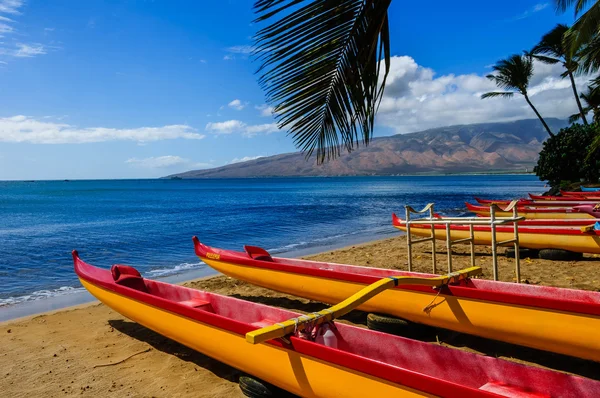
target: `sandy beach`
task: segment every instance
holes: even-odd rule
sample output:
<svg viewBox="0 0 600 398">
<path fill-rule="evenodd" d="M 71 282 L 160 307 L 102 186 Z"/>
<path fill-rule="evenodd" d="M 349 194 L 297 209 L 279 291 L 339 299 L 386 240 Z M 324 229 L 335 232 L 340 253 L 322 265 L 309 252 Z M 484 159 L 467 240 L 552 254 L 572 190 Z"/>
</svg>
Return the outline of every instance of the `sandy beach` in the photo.
<svg viewBox="0 0 600 398">
<path fill-rule="evenodd" d="M 126 319 L 98 302 L 7 322 L 0 324 L 0 367 L 3 373 L 0 378 L 0 389 L 6 397 L 26 397 L 35 396 L 54 397 L 75 395 L 117 397 L 243 397 L 236 383 L 241 372 L 187 348 Z M 600 380 L 600 364 L 499 343 L 446 331 L 437 331 L 431 335 L 422 337 L 427 341 L 538 366 L 547 367 Z M 523 259 L 521 263 L 521 282 L 570 288 L 600 291 L 600 278 L 598 274 L 600 256 L 586 256 L 582 262 L 557 262 L 535 259 Z M 306 258 L 325 261 L 404 270 L 407 268 L 405 238 L 397 237 L 318 254 Z M 323 304 L 257 287 L 223 276 L 216 276 L 204 279 L 186 282 L 187 286 L 302 312 L 315 311 L 324 308 Z M 431 272 L 431 255 L 428 245 L 420 245 L 414 249 L 414 271 Z M 499 261 L 499 274 L 502 281 L 514 281 L 514 260 L 502 256 Z M 478 246 L 477 264 L 483 268 L 485 279 L 492 276 L 490 250 Z M 467 246 L 455 247 L 454 269 L 470 266 Z M 366 323 L 366 314 L 356 310 L 341 321 L 364 327 Z M 440 244 L 438 258 L 438 272 L 443 273 L 446 268 L 445 248 Z"/>
</svg>

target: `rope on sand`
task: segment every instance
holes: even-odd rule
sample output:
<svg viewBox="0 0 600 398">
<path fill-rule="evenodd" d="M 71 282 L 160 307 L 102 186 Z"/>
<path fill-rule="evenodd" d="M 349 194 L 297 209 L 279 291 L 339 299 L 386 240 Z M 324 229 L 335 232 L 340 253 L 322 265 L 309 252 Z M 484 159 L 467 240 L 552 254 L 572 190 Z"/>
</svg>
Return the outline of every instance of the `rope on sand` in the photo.
<svg viewBox="0 0 600 398">
<path fill-rule="evenodd" d="M 148 348 L 148 349 L 135 353 L 119 361 L 113 363 L 109 363 L 105 364 L 94 365 L 93 368 L 101 367 L 110 366 L 116 365 L 122 363 L 131 358 L 137 355 L 148 352 L 152 350 L 152 348 Z"/>
</svg>

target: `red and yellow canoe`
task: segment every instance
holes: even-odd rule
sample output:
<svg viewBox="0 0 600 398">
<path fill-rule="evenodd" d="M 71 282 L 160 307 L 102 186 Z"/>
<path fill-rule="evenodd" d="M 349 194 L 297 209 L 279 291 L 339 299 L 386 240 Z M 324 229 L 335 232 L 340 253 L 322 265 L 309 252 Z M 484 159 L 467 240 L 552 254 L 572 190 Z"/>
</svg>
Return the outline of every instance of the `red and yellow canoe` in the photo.
<svg viewBox="0 0 600 398">
<path fill-rule="evenodd" d="M 593 360 L 600 361 L 600 339 L 596 339 L 600 324 L 600 293 L 521 284 L 506 283 L 472 278 L 468 283 L 445 287 L 440 292 L 417 286 L 400 286 L 386 291 L 364 303 L 358 308 L 367 311 L 385 313 L 416 322 L 511 343 Z M 393 270 L 273 257 L 263 249 L 250 246 L 245 247 L 245 253 L 214 248 L 204 245 L 194 238 L 195 250 L 200 259 L 216 270 L 231 277 L 274 290 L 327 303 L 338 303 L 368 285 L 382 278 L 397 275 L 429 277 L 433 275 L 404 272 Z"/>
<path fill-rule="evenodd" d="M 583 197 L 579 196 L 559 196 L 537 195 L 529 193 L 531 200 L 536 201 L 550 201 L 569 202 L 574 203 L 572 202 L 577 202 L 586 204 L 593 203 L 598 203 L 600 199 L 597 195 L 595 196 L 591 195 Z"/>
<path fill-rule="evenodd" d="M 558 249 L 581 253 L 600 253 L 600 231 L 591 229 L 584 232 L 582 226 L 536 225 L 518 225 L 519 245 L 524 248 L 537 249 Z M 475 225 L 474 230 L 474 244 L 491 246 L 491 227 L 487 225 Z M 470 237 L 470 227 L 455 221 L 450 227 L 452 240 L 465 239 Z M 508 225 L 496 225 L 496 232 L 498 241 L 510 240 L 514 238 L 514 226 Z M 411 234 L 426 237 L 431 236 L 431 226 L 424 224 L 411 225 Z M 439 224 L 434 226 L 437 239 L 446 239 L 446 226 Z M 405 232 L 407 224 L 393 213 L 393 226 Z"/>
<path fill-rule="evenodd" d="M 517 202 L 517 206 L 521 207 L 525 206 L 534 207 L 570 207 L 584 205 L 589 205 L 593 206 L 600 204 L 599 200 L 589 199 L 571 198 L 557 197 L 553 197 L 558 199 L 537 200 L 529 199 L 519 199 Z M 482 205 L 489 205 L 493 204 L 500 205 L 508 205 L 513 201 L 509 200 L 495 200 L 483 199 L 475 197 L 477 202 Z"/>
<path fill-rule="evenodd" d="M 600 382 L 549 370 L 524 366 L 519 364 L 342 324 L 334 323 L 335 347 L 329 342 L 329 346 L 293 336 L 287 342 L 279 339 L 255 345 L 246 342 L 245 336 L 248 332 L 301 315 L 293 312 L 175 285 L 145 279 L 133 268 L 117 264 L 108 271 L 87 264 L 73 251 L 75 270 L 83 286 L 103 303 L 128 318 L 165 336 L 213 358 L 298 395 L 305 397 L 499 397 L 503 396 L 544 397 L 593 397 L 600 389 Z"/>
<path fill-rule="evenodd" d="M 565 197 L 579 197 L 596 199 L 600 200 L 600 192 L 596 192 L 574 191 L 568 191 L 560 190 L 561 195 Z"/>
<path fill-rule="evenodd" d="M 518 215 L 526 218 L 527 219 L 581 219 L 600 218 L 600 211 L 593 210 L 595 206 L 587 205 L 568 207 L 544 207 L 526 206 L 518 205 L 517 207 Z M 470 211 L 480 216 L 489 217 L 490 215 L 490 209 L 489 205 L 475 205 L 465 202 L 466 208 Z M 512 217 L 513 215 L 512 211 L 507 212 L 503 211 L 496 211 L 495 213 L 497 217 Z"/>
</svg>

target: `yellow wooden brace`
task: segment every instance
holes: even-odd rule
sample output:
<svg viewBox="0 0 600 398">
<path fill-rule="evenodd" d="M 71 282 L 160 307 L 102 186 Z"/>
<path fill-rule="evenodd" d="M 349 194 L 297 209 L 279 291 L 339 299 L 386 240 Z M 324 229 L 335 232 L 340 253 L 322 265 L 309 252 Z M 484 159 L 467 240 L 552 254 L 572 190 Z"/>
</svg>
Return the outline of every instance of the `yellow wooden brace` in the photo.
<svg viewBox="0 0 600 398">
<path fill-rule="evenodd" d="M 277 338 L 281 338 L 298 330 L 303 330 L 306 324 L 310 324 L 315 325 L 330 321 L 346 314 L 365 302 L 383 291 L 398 285 L 420 285 L 436 287 L 456 282 L 474 276 L 480 275 L 482 271 L 480 267 L 471 267 L 466 269 L 454 272 L 446 275 L 428 278 L 424 278 L 408 276 L 387 277 L 367 286 L 345 300 L 327 309 L 295 318 L 250 332 L 246 333 L 246 341 L 252 344 L 258 344 L 265 341 Z"/>
</svg>

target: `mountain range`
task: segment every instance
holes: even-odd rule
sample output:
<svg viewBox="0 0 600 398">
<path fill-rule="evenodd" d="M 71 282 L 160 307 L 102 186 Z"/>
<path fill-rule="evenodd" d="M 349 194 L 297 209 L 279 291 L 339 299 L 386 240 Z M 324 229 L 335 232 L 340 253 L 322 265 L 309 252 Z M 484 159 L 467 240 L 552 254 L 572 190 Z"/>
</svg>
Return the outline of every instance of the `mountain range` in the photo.
<svg viewBox="0 0 600 398">
<path fill-rule="evenodd" d="M 530 171 L 536 163 L 544 140 L 549 138 L 538 119 L 528 119 L 510 122 L 463 125 L 436 128 L 413 133 L 374 138 L 368 146 L 361 146 L 353 152 L 318 166 L 315 158 L 307 159 L 299 152 L 270 156 L 210 169 L 194 170 L 165 177 L 166 178 L 234 178 L 257 177 L 396 175 L 400 174 L 433 173 L 487 172 L 500 171 Z M 569 124 L 563 120 L 550 118 L 546 120 L 552 130 L 556 132 Z"/>
</svg>

